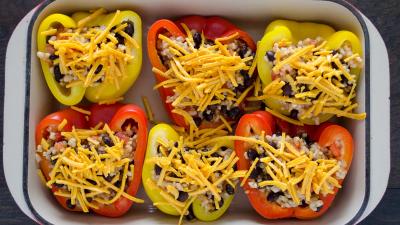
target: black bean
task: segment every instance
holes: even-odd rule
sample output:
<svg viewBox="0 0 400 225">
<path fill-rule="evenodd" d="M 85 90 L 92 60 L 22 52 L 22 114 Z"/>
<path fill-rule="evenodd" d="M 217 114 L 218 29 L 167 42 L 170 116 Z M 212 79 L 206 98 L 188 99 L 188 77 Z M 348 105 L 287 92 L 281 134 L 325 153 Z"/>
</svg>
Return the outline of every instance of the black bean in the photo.
<svg viewBox="0 0 400 225">
<path fill-rule="evenodd" d="M 213 112 L 217 110 L 218 106 L 214 104 L 215 105 L 211 105 L 207 106 L 207 110 L 213 111 Z M 212 99 L 215 100 L 217 99 Z"/>
<path fill-rule="evenodd" d="M 122 184 L 121 180 L 119 180 L 115 182 L 114 185 L 115 186 L 118 188 L 120 188 Z"/>
<path fill-rule="evenodd" d="M 298 115 L 299 111 L 295 109 L 292 109 L 290 112 L 290 117 L 294 119 L 298 119 Z"/>
<path fill-rule="evenodd" d="M 344 84 L 348 84 L 348 80 L 346 76 L 342 75 L 341 76 L 341 83 Z"/>
<path fill-rule="evenodd" d="M 97 182 L 91 179 L 87 179 L 85 180 L 93 185 L 97 185 Z"/>
<path fill-rule="evenodd" d="M 248 71 L 244 70 L 240 70 L 240 74 L 243 76 L 244 76 L 248 75 Z"/>
<path fill-rule="evenodd" d="M 200 126 L 202 122 L 202 119 L 199 117 L 193 117 L 194 123 L 195 121 L 196 126 Z"/>
<path fill-rule="evenodd" d="M 238 53 L 241 58 L 245 58 L 245 56 L 248 50 L 248 48 L 246 44 L 241 44 L 239 47 L 239 51 Z"/>
<path fill-rule="evenodd" d="M 85 199 L 89 202 L 89 203 L 93 201 L 93 198 L 91 197 L 89 197 Z"/>
<path fill-rule="evenodd" d="M 286 84 L 282 87 L 283 95 L 286 96 L 291 96 L 289 97 L 293 96 L 292 93 L 292 89 L 289 83 L 284 83 Z"/>
<path fill-rule="evenodd" d="M 203 112 L 203 115 L 204 119 L 208 120 L 206 121 L 211 121 L 212 120 L 214 116 L 213 117 L 213 112 L 207 113 L 208 112 Z"/>
<path fill-rule="evenodd" d="M 266 102 L 261 102 L 260 105 L 260 109 L 265 110 L 265 108 L 268 106 L 264 103 Z"/>
<path fill-rule="evenodd" d="M 189 197 L 188 193 L 183 191 L 179 191 L 179 194 L 177 200 L 181 202 L 185 202 L 188 198 Z"/>
<path fill-rule="evenodd" d="M 227 150 L 228 148 L 226 146 L 222 146 L 220 149 L 223 151 Z"/>
<path fill-rule="evenodd" d="M 270 62 L 273 62 L 275 59 L 275 53 L 272 51 L 268 51 L 266 54 L 267 57 Z"/>
<path fill-rule="evenodd" d="M 124 30 L 124 32 L 128 34 L 129 36 L 133 36 L 134 32 L 134 25 L 132 21 L 127 21 L 124 23 L 127 23 L 127 25 Z"/>
<path fill-rule="evenodd" d="M 302 200 L 301 205 L 300 203 L 299 207 L 304 208 L 308 206 L 308 204 L 304 201 L 306 200 Z"/>
<path fill-rule="evenodd" d="M 239 107 L 234 107 L 230 109 L 227 113 L 229 118 L 233 120 L 237 120 L 240 116 L 241 115 L 241 111 Z"/>
<path fill-rule="evenodd" d="M 235 192 L 234 186 L 233 188 L 230 184 L 226 184 L 225 187 L 226 192 L 230 195 L 233 195 Z"/>
<path fill-rule="evenodd" d="M 259 155 L 257 151 L 253 149 L 249 149 L 247 152 L 248 159 L 252 161 L 254 161 L 258 156 L 259 158 Z"/>
<path fill-rule="evenodd" d="M 57 161 L 57 159 L 51 159 L 51 161 L 50 161 L 52 165 L 55 165 Z"/>
<path fill-rule="evenodd" d="M 220 209 L 222 207 L 224 203 L 224 200 L 221 196 L 221 199 L 218 204 L 219 204 Z"/>
<path fill-rule="evenodd" d="M 196 32 L 193 34 L 194 46 L 197 50 L 200 46 L 201 44 L 201 34 L 199 32 Z"/>
<path fill-rule="evenodd" d="M 262 179 L 264 180 L 268 180 L 266 181 L 271 180 L 272 180 L 272 178 L 269 174 L 265 173 L 263 174 L 262 175 Z"/>
<path fill-rule="evenodd" d="M 226 105 L 221 105 L 221 107 L 220 111 L 222 115 L 227 116 L 227 114 L 228 110 Z"/>
<path fill-rule="evenodd" d="M 174 173 L 170 173 L 167 175 L 173 178 L 179 178 L 178 175 L 177 175 Z"/>
<path fill-rule="evenodd" d="M 55 60 L 56 59 L 60 57 L 54 54 L 51 54 L 49 57 L 50 60 Z"/>
<path fill-rule="evenodd" d="M 335 62 L 331 62 L 331 67 L 334 69 L 338 70 L 339 69 Z"/>
<path fill-rule="evenodd" d="M 66 202 L 67 207 L 70 209 L 74 209 L 76 206 L 71 203 L 71 199 L 68 199 Z"/>
<path fill-rule="evenodd" d="M 109 182 L 111 182 L 114 177 L 115 176 L 108 175 L 103 177 L 105 178 L 104 179 Z"/>
<path fill-rule="evenodd" d="M 331 54 L 334 56 L 335 55 L 339 53 L 338 50 L 332 50 Z"/>
<path fill-rule="evenodd" d="M 94 73 L 96 74 L 100 73 L 103 67 L 104 66 L 100 64 L 96 69 Z"/>
<path fill-rule="evenodd" d="M 272 142 L 268 142 L 269 145 L 276 149 L 277 148 L 277 144 L 276 143 L 271 141 Z"/>
<path fill-rule="evenodd" d="M 121 45 L 125 44 L 125 38 L 118 33 L 117 34 L 116 32 L 115 37 L 118 41 L 118 44 L 123 44 Z"/>
<path fill-rule="evenodd" d="M 253 83 L 253 79 L 248 75 L 244 75 L 244 85 L 246 88 L 250 87 Z"/>
<path fill-rule="evenodd" d="M 174 147 L 177 148 L 178 146 L 178 142 L 174 142 Z"/>
<path fill-rule="evenodd" d="M 156 164 L 155 164 L 154 168 L 155 172 L 156 175 L 160 175 L 162 168 Z"/>
<path fill-rule="evenodd" d="M 245 85 L 243 84 L 238 84 L 238 86 L 234 88 L 234 92 L 237 94 L 243 93 L 246 89 Z"/>
<path fill-rule="evenodd" d="M 257 178 L 259 174 L 259 170 L 255 169 L 254 168 L 249 176 L 249 178 L 254 179 L 256 179 Z"/>
<path fill-rule="evenodd" d="M 316 212 L 319 212 L 323 207 L 324 206 L 319 206 L 318 208 L 317 206 Z"/>
<path fill-rule="evenodd" d="M 84 189 L 84 193 L 87 194 L 91 192 L 90 190 L 86 189 Z"/>
<path fill-rule="evenodd" d="M 272 191 L 270 192 L 269 193 L 267 197 L 267 200 L 271 202 L 275 202 L 279 197 L 279 196 L 283 195 L 283 191 L 282 193 L 281 191 L 276 193 Z"/>
<path fill-rule="evenodd" d="M 194 213 L 193 212 L 192 205 L 191 205 L 188 210 L 188 214 L 185 216 L 186 220 L 191 221 L 195 219 Z"/>
<path fill-rule="evenodd" d="M 256 169 L 262 170 L 260 171 L 262 172 L 264 167 L 264 163 L 259 161 L 259 162 L 256 163 Z"/>
<path fill-rule="evenodd" d="M 55 65 L 53 69 L 54 76 L 56 81 L 58 82 L 62 81 L 60 80 L 65 76 L 61 73 L 59 65 Z"/>
<path fill-rule="evenodd" d="M 58 188 L 62 188 L 64 185 L 65 184 L 54 183 L 54 186 Z"/>
<path fill-rule="evenodd" d="M 112 140 L 109 136 L 108 134 L 104 134 L 100 136 L 102 136 L 102 139 L 104 143 L 105 144 L 110 147 L 114 146 L 114 144 Z"/>
<path fill-rule="evenodd" d="M 308 135 L 302 138 L 305 140 L 305 141 L 307 145 L 307 146 L 311 146 L 314 142 L 312 141 Z"/>
<path fill-rule="evenodd" d="M 237 171 L 237 164 L 234 164 L 233 169 L 235 171 Z"/>
<path fill-rule="evenodd" d="M 211 156 L 212 157 L 220 157 L 220 155 L 219 154 L 215 152 L 216 153 L 212 153 Z"/>
</svg>

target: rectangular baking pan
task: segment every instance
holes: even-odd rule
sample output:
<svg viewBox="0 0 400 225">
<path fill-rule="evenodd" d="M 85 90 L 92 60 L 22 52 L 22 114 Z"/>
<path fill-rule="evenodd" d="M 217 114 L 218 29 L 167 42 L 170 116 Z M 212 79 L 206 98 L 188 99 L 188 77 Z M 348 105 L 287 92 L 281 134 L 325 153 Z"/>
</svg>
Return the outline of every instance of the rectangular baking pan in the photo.
<svg viewBox="0 0 400 225">
<path fill-rule="evenodd" d="M 143 18 L 143 67 L 141 75 L 125 97 L 123 101 L 142 105 L 140 98 L 143 94 L 148 97 L 158 120 L 169 121 L 157 92 L 151 89 L 155 83 L 147 57 L 146 34 L 149 26 L 156 20 L 162 18 L 176 18 L 187 15 L 216 15 L 224 17 L 251 34 L 254 40 L 260 40 L 268 23 L 276 19 L 286 19 L 319 22 L 333 26 L 337 30 L 345 29 L 354 32 L 362 41 L 364 56 L 364 66 L 359 83 L 357 98 L 360 105 L 359 110 L 369 113 L 369 44 L 368 33 L 365 23 L 357 10 L 349 4 L 343 1 L 325 1 L 291 0 L 281 1 L 265 0 L 261 1 L 253 0 L 232 0 L 194 1 L 172 0 L 167 1 L 157 0 L 142 1 L 138 0 L 92 1 L 65 0 L 44 1 L 33 16 L 28 29 L 26 76 L 24 132 L 24 188 L 24 198 L 39 223 L 51 224 L 176 224 L 178 218 L 165 215 L 154 208 L 142 189 L 138 196 L 146 200 L 145 204 L 134 204 L 130 211 L 122 217 L 112 219 L 94 215 L 67 212 L 59 206 L 48 189 L 44 187 L 37 175 L 36 170 L 34 134 L 36 124 L 46 115 L 62 107 L 51 95 L 43 78 L 39 61 L 36 55 L 37 50 L 36 43 L 37 30 L 40 23 L 48 14 L 57 13 L 70 14 L 77 11 L 84 11 L 103 7 L 111 11 L 118 9 L 127 9 L 135 11 Z M 240 190 L 227 213 L 215 223 L 220 224 L 257 224 L 261 223 L 286 224 L 353 224 L 362 214 L 368 202 L 370 186 L 369 158 L 370 154 L 369 143 L 369 117 L 364 121 L 341 120 L 342 124 L 350 130 L 355 141 L 355 151 L 352 165 L 344 184 L 344 188 L 340 191 L 332 206 L 325 215 L 320 218 L 308 221 L 292 220 L 282 220 L 268 221 L 259 216 L 251 207 L 245 195 Z M 189 224 L 203 224 L 198 221 Z"/>
</svg>

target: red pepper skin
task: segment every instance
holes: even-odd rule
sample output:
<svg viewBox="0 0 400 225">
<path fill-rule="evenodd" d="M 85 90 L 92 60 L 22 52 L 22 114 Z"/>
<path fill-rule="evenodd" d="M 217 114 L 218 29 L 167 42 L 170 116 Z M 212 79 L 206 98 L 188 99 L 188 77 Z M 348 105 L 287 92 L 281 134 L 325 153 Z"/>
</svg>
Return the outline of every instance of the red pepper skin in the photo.
<svg viewBox="0 0 400 225">
<path fill-rule="evenodd" d="M 137 123 L 138 129 L 137 134 L 138 136 L 134 159 L 135 170 L 134 172 L 135 176 L 128 186 L 127 193 L 133 196 L 136 194 L 141 181 L 141 176 L 143 164 L 147 141 L 147 120 L 144 111 L 137 106 L 130 104 L 127 105 L 117 104 L 115 105 L 97 105 L 89 107 L 92 115 L 98 115 L 102 112 L 108 112 L 107 116 L 100 118 L 106 121 L 110 121 L 108 123 L 111 130 L 116 131 L 122 130 L 122 126 L 125 121 L 132 119 Z M 89 129 L 90 127 L 83 114 L 69 108 L 51 114 L 47 116 L 37 125 L 35 137 L 37 146 L 46 134 L 47 127 L 52 126 L 58 126 L 65 118 L 68 122 L 62 131 L 71 131 L 73 126 L 76 128 Z M 91 209 L 96 213 L 108 217 L 118 217 L 123 215 L 130 209 L 132 202 L 124 197 L 120 197 L 117 201 L 110 205 L 98 205 L 99 209 Z M 51 178 L 48 175 L 51 170 L 51 163 L 43 157 L 42 157 L 39 165 L 47 181 Z M 67 197 L 55 196 L 56 199 L 62 207 L 69 211 L 82 211 L 78 208 L 72 209 L 68 208 L 66 204 Z M 116 110 L 113 116 L 109 119 L 110 111 Z M 55 192 L 59 189 L 53 185 L 52 192 Z M 92 121 L 90 117 L 88 121 Z"/>
<path fill-rule="evenodd" d="M 65 119 L 67 120 L 67 124 L 64 127 L 62 131 L 71 131 L 73 126 L 76 128 L 86 128 L 87 126 L 85 115 L 69 108 L 47 115 L 44 119 L 42 119 L 36 127 L 35 133 L 35 137 L 36 145 L 40 145 L 42 138 L 48 138 L 49 132 L 45 130 L 50 126 L 54 126 L 56 127 Z M 39 165 L 41 170 L 47 181 L 50 179 L 49 174 L 51 170 L 51 163 L 42 156 Z M 62 207 L 70 211 L 81 211 L 78 209 L 71 209 L 67 207 L 66 202 L 66 198 L 64 197 L 54 195 L 56 199 Z M 59 189 L 53 185 L 52 190 L 53 193 Z M 59 131 L 56 136 L 60 135 Z"/>
<path fill-rule="evenodd" d="M 205 38 L 213 40 L 220 37 L 225 37 L 239 32 L 239 38 L 247 44 L 247 46 L 255 52 L 256 48 L 256 44 L 252 39 L 249 34 L 241 30 L 227 20 L 219 17 L 187 16 L 175 21 L 164 19 L 158 20 L 150 27 L 147 38 L 148 49 L 148 53 L 152 66 L 164 72 L 167 70 L 163 64 L 158 54 L 157 47 L 158 34 L 168 34 L 172 36 L 178 36 L 185 37 L 187 36 L 180 24 L 183 23 L 191 30 L 195 30 L 204 34 Z M 166 103 L 167 96 L 174 96 L 173 89 L 160 87 L 159 92 L 169 116 L 176 125 L 184 127 L 188 127 L 183 117 L 171 112 L 174 108 L 171 103 Z M 215 123 L 203 123 L 201 128 L 212 127 L 220 125 Z M 155 73 L 156 79 L 158 83 L 166 79 Z"/>
<path fill-rule="evenodd" d="M 111 120 L 115 114 L 124 104 L 120 103 L 116 103 L 107 105 L 92 104 L 89 108 L 89 112 L 90 110 L 91 114 L 88 121 L 88 126 L 90 127 L 94 127 L 100 123 L 100 122 L 110 124 Z"/>
<path fill-rule="evenodd" d="M 35 140 L 37 144 L 40 144 L 42 137 L 47 137 L 48 133 L 46 130 L 49 126 L 57 126 L 65 119 L 69 122 L 64 126 L 63 131 L 71 131 L 73 125 L 77 128 L 86 128 L 87 126 L 86 120 L 84 114 L 78 112 L 69 108 L 66 109 L 62 110 L 59 111 L 48 115 L 43 119 L 40 122 L 36 127 L 35 136 Z"/>
<path fill-rule="evenodd" d="M 329 149 L 338 160 L 343 160 L 347 163 L 347 171 L 351 164 L 353 153 L 353 140 L 351 134 L 343 127 L 330 122 L 317 126 L 298 127 L 292 126 L 289 130 L 293 135 L 310 131 L 309 137 L 320 145 Z M 268 201 L 264 192 L 249 187 L 246 181 L 244 188 L 251 204 L 256 211 L 262 216 L 267 219 L 295 218 L 302 219 L 311 219 L 316 218 L 324 214 L 331 205 L 338 191 L 335 187 L 334 193 L 324 196 L 320 195 L 320 199 L 325 203 L 319 212 L 315 212 L 308 208 L 303 208 L 299 207 L 293 208 L 283 208 L 276 204 Z M 247 137 L 256 134 L 260 134 L 262 130 L 267 134 L 271 135 L 275 129 L 274 118 L 267 112 L 262 111 L 244 115 L 239 122 L 236 131 L 236 135 Z M 251 147 L 246 143 L 242 141 L 235 141 L 235 150 L 239 158 L 238 165 L 238 170 L 247 170 L 250 166 L 250 162 L 244 157 L 244 153 Z M 336 141 L 339 140 L 343 143 L 343 155 L 341 155 Z M 277 120 L 277 126 L 279 130 L 282 127 Z M 339 180 L 340 185 L 344 180 Z"/>
</svg>

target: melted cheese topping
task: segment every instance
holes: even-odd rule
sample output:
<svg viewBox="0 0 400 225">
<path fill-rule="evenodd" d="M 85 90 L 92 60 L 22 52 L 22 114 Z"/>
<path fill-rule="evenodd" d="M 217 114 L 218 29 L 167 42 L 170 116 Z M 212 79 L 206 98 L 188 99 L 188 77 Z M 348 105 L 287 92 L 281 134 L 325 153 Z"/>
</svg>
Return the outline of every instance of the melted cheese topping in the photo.
<svg viewBox="0 0 400 225">
<path fill-rule="evenodd" d="M 65 145 L 58 154 L 50 155 L 52 161 L 56 161 L 49 174 L 50 179 L 45 184 L 51 189 L 53 185 L 62 186 L 54 194 L 58 196 L 62 196 L 70 199 L 72 205 L 79 205 L 84 212 L 88 212 L 90 208 L 97 209 L 102 204 L 108 205 L 112 204 L 122 196 L 130 200 L 141 204 L 143 201 L 132 196 L 124 190 L 128 185 L 126 180 L 132 178 L 134 174 L 134 166 L 129 164 L 132 159 L 124 157 L 124 142 L 118 138 L 110 129 L 106 123 L 102 130 L 91 130 L 77 129 L 73 128 L 72 132 L 61 132 L 62 137 L 70 142 L 73 138 L 77 143 Z M 105 144 L 101 144 L 99 139 L 94 138 L 104 134 L 107 134 L 114 144 L 111 147 Z M 45 150 L 43 157 L 49 149 L 49 143 L 44 139 L 42 139 L 41 147 Z M 104 153 L 100 154 L 97 149 L 100 147 L 104 148 Z M 92 145 L 83 144 L 89 141 Z M 114 177 L 110 181 L 106 177 Z M 56 148 L 60 141 L 54 147 Z"/>
<path fill-rule="evenodd" d="M 215 45 L 209 45 L 204 43 L 204 37 L 202 37 L 202 41 L 198 49 L 194 48 L 195 44 L 192 34 L 186 26 L 182 24 L 187 33 L 186 43 L 188 48 L 182 47 L 184 44 L 175 41 L 175 37 L 169 37 L 159 34 L 158 38 L 168 44 L 168 50 L 171 55 L 171 59 L 165 62 L 169 68 L 164 72 L 153 66 L 153 72 L 158 74 L 165 79 L 154 87 L 156 89 L 161 87 L 168 88 L 172 88 L 175 96 L 171 101 L 172 106 L 176 109 L 192 109 L 198 112 L 202 112 L 206 110 L 208 106 L 218 104 L 226 100 L 230 100 L 237 106 L 244 100 L 246 96 L 254 86 L 250 86 L 239 96 L 232 91 L 233 87 L 238 87 L 240 82 L 235 75 L 241 70 L 247 71 L 251 68 L 247 65 L 253 60 L 253 56 L 242 58 L 234 52 L 228 50 L 228 44 L 238 38 L 239 34 L 235 33 L 228 37 L 218 38 L 214 41 Z M 174 112 L 182 115 L 186 118 L 191 116 L 181 112 Z M 189 120 L 185 120 L 195 127 L 197 126 Z"/>
<path fill-rule="evenodd" d="M 74 29 L 62 28 L 51 28 L 41 34 L 46 35 L 56 35 L 48 41 L 48 47 L 52 48 L 55 56 L 60 58 L 52 61 L 52 65 L 58 65 L 61 74 L 71 76 L 68 81 L 64 79 L 62 84 L 68 88 L 79 85 L 86 87 L 95 86 L 103 82 L 107 82 L 119 89 L 118 79 L 126 76 L 127 66 L 133 58 L 133 54 L 132 49 L 139 47 L 135 40 L 123 31 L 120 27 L 127 24 L 122 22 L 117 29 L 113 30 L 112 29 L 120 12 L 118 9 L 110 23 L 100 27 L 84 27 L 88 22 L 107 12 L 103 9 L 98 9 L 89 16 L 78 21 L 78 27 Z M 125 40 L 123 45 L 118 44 L 117 35 L 122 36 Z"/>
<path fill-rule="evenodd" d="M 159 145 L 159 153 L 147 162 L 157 164 L 161 169 L 159 175 L 155 175 L 153 180 L 146 181 L 161 188 L 161 195 L 164 199 L 167 202 L 181 213 L 181 217 L 186 214 L 188 208 L 195 199 L 209 192 L 213 196 L 215 209 L 220 209 L 219 203 L 223 197 L 224 189 L 224 182 L 232 185 L 233 188 L 237 178 L 244 176 L 245 171 L 235 171 L 234 166 L 239 159 L 232 149 L 222 151 L 230 155 L 223 156 L 219 155 L 215 156 L 216 152 L 225 146 L 221 143 L 215 143 L 206 147 L 197 147 L 210 138 L 227 134 L 224 123 L 220 127 L 211 129 L 202 129 L 195 132 L 194 135 L 198 140 L 192 141 L 188 135 L 180 137 L 178 141 L 174 141 L 161 138 L 157 141 Z M 183 202 L 178 200 L 180 191 L 187 192 L 188 198 Z M 154 205 L 160 205 L 164 202 L 155 202 Z M 170 185 L 170 181 L 177 185 Z M 225 151 L 231 151 L 227 153 Z"/>
<path fill-rule="evenodd" d="M 361 60 L 358 54 L 352 54 L 342 61 L 339 58 L 339 51 L 329 51 L 323 49 L 328 42 L 324 41 L 317 46 L 313 44 L 295 48 L 293 53 L 286 55 L 285 58 L 281 58 L 282 52 L 287 51 L 287 48 L 277 48 L 275 54 L 275 58 L 271 74 L 274 80 L 264 87 L 263 91 L 263 95 L 248 98 L 247 100 L 254 101 L 273 99 L 289 105 L 298 105 L 292 108 L 298 111 L 297 118 L 291 119 L 276 112 L 273 114 L 291 123 L 300 124 L 296 120 L 314 119 L 316 124 L 318 124 L 317 117 L 323 114 L 333 114 L 353 119 L 362 120 L 366 118 L 366 113 L 353 113 L 352 111 L 357 105 L 353 101 L 356 96 L 356 75 L 350 74 L 350 70 L 344 67 L 343 62 L 347 63 L 351 60 Z M 278 43 L 280 47 L 287 44 Z M 286 87 L 289 84 L 290 88 Z"/>
</svg>

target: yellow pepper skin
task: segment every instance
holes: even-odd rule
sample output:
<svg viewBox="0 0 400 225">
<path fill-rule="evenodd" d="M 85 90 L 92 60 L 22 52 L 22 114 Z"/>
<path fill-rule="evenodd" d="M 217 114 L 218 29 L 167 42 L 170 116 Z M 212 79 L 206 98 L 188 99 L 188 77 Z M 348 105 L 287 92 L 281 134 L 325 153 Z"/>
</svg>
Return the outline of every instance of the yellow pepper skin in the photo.
<svg viewBox="0 0 400 225">
<path fill-rule="evenodd" d="M 298 22 L 286 20 L 275 20 L 269 24 L 262 39 L 257 44 L 256 60 L 258 73 L 264 87 L 272 81 L 271 70 L 272 72 L 272 64 L 265 61 L 264 57 L 268 51 L 272 50 L 274 43 L 278 42 L 283 39 L 296 43 L 301 40 L 308 38 L 314 39 L 319 36 L 328 42 L 325 47 L 328 50 L 332 50 L 339 49 L 345 42 L 351 45 L 353 53 L 358 53 L 361 57 L 362 53 L 362 47 L 359 38 L 353 33 L 349 31 L 336 31 L 331 27 L 327 25 L 307 22 Z M 270 108 L 277 111 L 282 114 L 286 115 L 290 115 L 290 112 L 282 107 L 280 101 L 270 98 L 265 100 L 266 105 Z M 319 123 L 325 122 L 335 115 L 332 114 L 321 114 L 319 117 Z M 316 120 L 309 118 L 305 119 L 301 119 L 299 120 L 305 124 L 314 125 Z M 361 69 L 351 69 L 351 73 L 357 75 L 357 81 L 361 71 Z"/>
<path fill-rule="evenodd" d="M 84 96 L 85 92 L 85 88 L 82 86 L 74 86 L 69 90 L 61 86 L 55 79 L 53 75 L 50 71 L 49 65 L 45 60 L 40 60 L 44 76 L 47 84 L 50 90 L 56 99 L 60 102 L 65 105 L 73 105 L 77 104 L 81 101 Z M 68 16 L 61 14 L 52 14 L 44 19 L 39 26 L 37 40 L 38 51 L 44 52 L 46 47 L 46 36 L 40 33 L 49 29 L 56 24 L 60 24 L 67 28 L 76 28 L 76 23 L 73 19 Z"/>
<path fill-rule="evenodd" d="M 145 191 L 148 197 L 155 203 L 163 203 L 156 206 L 159 210 L 167 214 L 175 216 L 179 216 L 180 214 L 177 210 L 168 203 L 160 194 L 163 190 L 157 186 L 153 178 L 153 173 L 155 165 L 155 162 L 151 160 L 153 157 L 157 156 L 157 149 L 158 145 L 159 145 L 157 141 L 159 138 L 172 141 L 178 141 L 180 136 L 172 127 L 166 124 L 158 124 L 151 129 L 149 135 L 147 149 L 144 163 L 142 173 L 142 180 Z M 235 195 L 231 195 L 225 199 L 223 206 L 219 209 L 211 212 L 207 212 L 201 205 L 202 204 L 201 200 L 197 199 L 192 203 L 193 211 L 196 218 L 202 221 L 213 221 L 217 219 L 223 215 L 229 207 Z M 225 141 L 221 142 L 221 146 L 225 146 L 234 149 L 234 143 L 231 141 Z"/>
<path fill-rule="evenodd" d="M 151 129 L 149 135 L 147 149 L 144 163 L 142 173 L 142 180 L 145 191 L 147 195 L 151 200 L 153 202 L 163 202 L 168 203 L 160 194 L 163 190 L 156 185 L 152 178 L 155 165 L 155 163 L 150 161 L 151 158 L 157 155 L 157 148 L 158 144 L 157 139 L 162 138 L 168 140 L 179 141 L 179 134 L 170 126 L 166 124 L 158 124 Z M 156 206 L 159 210 L 167 214 L 176 216 L 180 215 L 178 211 L 174 208 L 168 204 L 161 204 Z"/>
<path fill-rule="evenodd" d="M 114 26 L 128 20 L 133 22 L 134 26 L 134 32 L 133 37 L 138 44 L 139 48 L 133 48 L 133 59 L 126 65 L 126 72 L 127 76 L 118 78 L 119 90 L 114 84 L 106 83 L 102 83 L 98 86 L 85 88 L 83 86 L 77 86 L 70 88 L 65 88 L 58 84 L 49 69 L 49 65 L 45 61 L 41 60 L 42 69 L 48 86 L 57 100 L 63 104 L 68 105 L 74 105 L 80 102 L 84 95 L 90 102 L 98 102 L 117 98 L 123 95 L 133 84 L 136 80 L 141 70 L 142 62 L 142 24 L 140 16 L 134 12 L 128 10 L 126 11 L 121 11 L 112 25 Z M 60 24 L 67 28 L 76 28 L 78 21 L 90 15 L 88 12 L 76 12 L 71 17 L 61 14 L 53 14 L 45 18 L 39 26 L 37 42 L 38 47 L 38 51 L 45 51 L 46 43 L 46 36 L 41 34 L 41 32 L 46 31 L 56 24 Z M 116 12 L 112 13 L 101 15 L 88 22 L 85 26 L 89 27 L 107 25 L 111 22 Z"/>
</svg>

